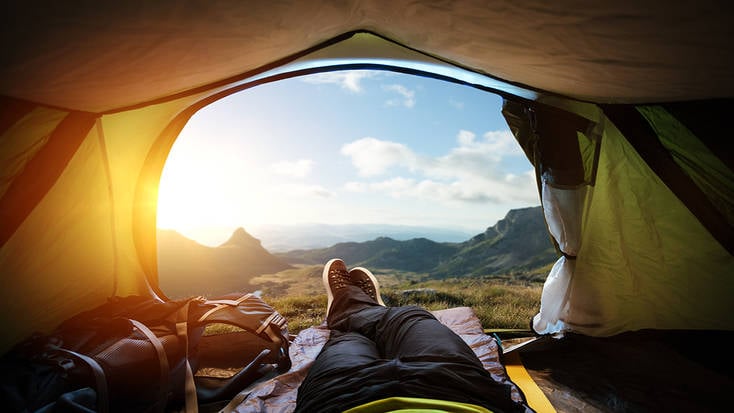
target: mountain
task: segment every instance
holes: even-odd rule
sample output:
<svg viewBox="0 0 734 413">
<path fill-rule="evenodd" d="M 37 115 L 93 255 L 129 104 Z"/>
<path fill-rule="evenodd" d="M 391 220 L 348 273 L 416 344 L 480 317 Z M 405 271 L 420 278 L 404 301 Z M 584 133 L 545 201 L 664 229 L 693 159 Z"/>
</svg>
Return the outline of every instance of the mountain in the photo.
<svg viewBox="0 0 734 413">
<path fill-rule="evenodd" d="M 253 237 L 242 228 L 237 228 L 227 241 L 217 247 L 208 247 L 197 243 L 172 230 L 158 230 L 158 257 L 159 281 L 161 288 L 169 297 L 174 298 L 195 295 L 215 296 L 220 294 L 242 290 L 251 290 L 249 281 L 252 277 L 262 274 L 275 273 L 292 267 L 263 248 L 259 240 Z"/>
<path fill-rule="evenodd" d="M 383 236 L 364 242 L 340 242 L 326 248 L 296 250 L 272 255 L 264 248 L 260 241 L 241 228 L 236 229 L 228 240 L 219 246 L 212 248 L 197 243 L 172 230 L 158 230 L 158 252 L 159 280 L 162 290 L 171 298 L 198 295 L 212 296 L 240 290 L 254 290 L 248 281 L 258 275 L 276 273 L 293 267 L 288 264 L 324 264 L 329 258 L 340 257 L 351 266 L 363 266 L 375 269 L 389 269 L 421 273 L 437 278 L 461 276 L 497 275 L 536 269 L 556 261 L 557 255 L 548 235 L 541 207 L 510 210 L 504 218 L 483 232 L 461 242 L 438 242 L 422 237 L 405 240 L 399 240 Z"/>
<path fill-rule="evenodd" d="M 423 272 L 430 271 L 445 260 L 449 259 L 457 253 L 457 247 L 450 243 L 439 243 L 423 238 L 418 238 L 405 241 L 399 241 L 386 237 L 381 237 L 374 240 L 360 243 L 354 242 L 340 243 L 328 248 L 309 250 L 297 250 L 275 255 L 293 264 L 315 264 L 324 263 L 331 258 L 338 257 L 344 259 L 350 266 L 362 266 L 370 268 L 387 268 L 406 271 Z"/>
<path fill-rule="evenodd" d="M 260 239 L 267 250 L 273 252 L 285 252 L 300 249 L 311 249 L 326 248 L 338 243 L 353 242 L 363 242 L 382 237 L 391 238 L 395 240 L 409 240 L 417 238 L 425 238 L 439 242 L 461 242 L 466 240 L 474 234 L 466 230 L 419 226 L 394 225 L 382 224 L 312 224 L 280 225 L 269 224 L 248 227 L 249 232 Z"/>
<path fill-rule="evenodd" d="M 484 232 L 460 243 L 436 242 L 423 238 L 400 241 L 391 238 L 381 237 L 365 242 L 349 242 L 339 243 L 327 248 L 304 250 L 297 250 L 275 254 L 285 261 L 295 264 L 321 264 L 334 257 L 341 257 L 351 266 L 364 266 L 370 268 L 392 269 L 405 271 L 424 272 L 436 277 L 502 274 L 514 271 L 531 270 L 551 263 L 557 259 L 557 254 L 548 234 L 541 207 L 531 207 L 520 209 L 510 210 L 506 216 Z"/>
<path fill-rule="evenodd" d="M 506 216 L 484 232 L 459 245 L 459 251 L 449 260 L 436 267 L 432 273 L 436 276 L 448 276 L 457 274 L 476 275 L 493 274 L 534 269 L 551 263 L 557 259 L 558 255 L 550 239 L 541 207 L 532 207 L 520 209 L 510 210 Z"/>
</svg>

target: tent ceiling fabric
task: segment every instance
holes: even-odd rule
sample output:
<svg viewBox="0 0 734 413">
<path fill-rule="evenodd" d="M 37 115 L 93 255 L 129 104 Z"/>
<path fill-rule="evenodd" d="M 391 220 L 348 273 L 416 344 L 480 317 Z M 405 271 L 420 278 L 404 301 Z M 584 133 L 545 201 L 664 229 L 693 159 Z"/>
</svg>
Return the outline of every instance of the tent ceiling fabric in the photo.
<svg viewBox="0 0 734 413">
<path fill-rule="evenodd" d="M 381 1 L 373 0 L 329 1 L 273 1 L 263 2 L 217 1 L 141 1 L 108 2 L 102 7 L 96 2 L 17 2 L 5 6 L 0 64 L 0 94 L 60 107 L 99 112 L 134 105 L 242 74 L 350 31 L 369 30 L 420 51 L 452 61 L 470 69 L 522 85 L 583 100 L 612 103 L 656 102 L 734 96 L 734 48 L 729 44 L 734 37 L 731 7 L 722 1 L 697 1 L 693 9 L 687 2 L 651 1 L 637 2 L 533 1 Z"/>
</svg>

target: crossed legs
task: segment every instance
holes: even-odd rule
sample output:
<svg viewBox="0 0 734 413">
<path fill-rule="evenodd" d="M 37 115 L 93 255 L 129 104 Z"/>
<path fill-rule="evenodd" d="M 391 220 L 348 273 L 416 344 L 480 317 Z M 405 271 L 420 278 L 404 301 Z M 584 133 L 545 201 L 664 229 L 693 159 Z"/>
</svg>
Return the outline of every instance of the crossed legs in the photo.
<svg viewBox="0 0 734 413">
<path fill-rule="evenodd" d="M 372 401 L 397 396 L 459 401 L 484 406 L 494 411 L 524 411 L 526 407 L 511 400 L 509 386 L 494 381 L 469 346 L 456 334 L 437 320 L 430 312 L 418 307 L 384 307 L 357 286 L 348 284 L 333 296 L 327 320 L 331 335 L 299 389 L 296 411 L 340 411 Z"/>
</svg>

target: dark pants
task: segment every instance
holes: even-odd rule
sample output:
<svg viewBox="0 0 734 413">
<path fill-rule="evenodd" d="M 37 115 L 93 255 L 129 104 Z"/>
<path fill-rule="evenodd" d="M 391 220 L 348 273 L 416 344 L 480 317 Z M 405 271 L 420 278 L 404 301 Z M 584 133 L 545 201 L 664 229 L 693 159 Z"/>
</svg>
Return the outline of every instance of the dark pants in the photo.
<svg viewBox="0 0 734 413">
<path fill-rule="evenodd" d="M 331 330 L 331 335 L 298 391 L 296 412 L 323 412 L 340 411 L 372 401 L 395 396 L 428 398 L 464 402 L 482 406 L 494 411 L 526 411 L 526 407 L 511 400 L 509 386 L 494 381 L 470 347 L 456 334 L 437 320 L 427 311 L 418 307 L 382 307 L 355 286 L 348 286 L 348 293 L 336 295 L 327 323 Z"/>
</svg>

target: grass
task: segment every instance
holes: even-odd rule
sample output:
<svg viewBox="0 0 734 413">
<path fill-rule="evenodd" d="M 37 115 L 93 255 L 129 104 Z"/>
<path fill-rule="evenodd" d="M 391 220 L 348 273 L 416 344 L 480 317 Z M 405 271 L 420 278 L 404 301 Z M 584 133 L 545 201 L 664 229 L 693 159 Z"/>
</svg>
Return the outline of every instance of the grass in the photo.
<svg viewBox="0 0 734 413">
<path fill-rule="evenodd" d="M 528 281 L 528 277 L 514 275 L 489 277 L 455 278 L 439 280 L 432 280 L 421 274 L 382 271 L 374 273 L 381 284 L 381 294 L 386 304 L 391 306 L 406 305 L 418 305 L 430 310 L 436 310 L 454 307 L 467 306 L 473 309 L 485 328 L 528 328 L 530 320 L 539 310 L 542 284 L 536 281 Z M 288 321 L 289 333 L 296 334 L 307 327 L 322 324 L 326 309 L 326 295 L 321 282 L 321 266 L 305 266 L 296 269 L 258 277 L 250 282 L 263 291 L 263 299 L 280 312 Z"/>
<path fill-rule="evenodd" d="M 300 331 L 315 325 L 319 325 L 324 321 L 327 299 L 326 293 L 314 295 L 289 297 L 274 297 L 272 298 L 264 297 L 267 302 L 287 319 L 289 333 L 296 334 Z"/>
</svg>

